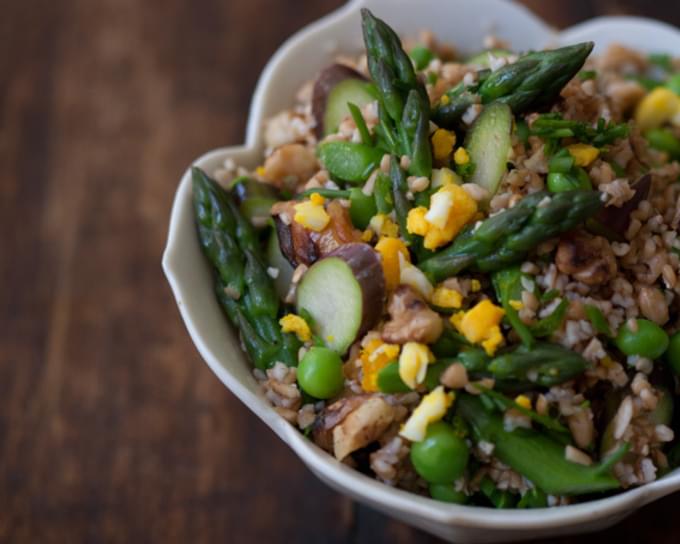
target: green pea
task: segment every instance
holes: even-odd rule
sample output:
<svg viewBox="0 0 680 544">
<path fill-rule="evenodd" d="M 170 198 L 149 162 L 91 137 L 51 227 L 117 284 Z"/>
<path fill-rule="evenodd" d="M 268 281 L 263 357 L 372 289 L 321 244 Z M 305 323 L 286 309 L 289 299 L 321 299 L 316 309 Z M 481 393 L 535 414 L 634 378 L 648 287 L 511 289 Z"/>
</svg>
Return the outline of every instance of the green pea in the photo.
<svg viewBox="0 0 680 544">
<path fill-rule="evenodd" d="M 458 504 L 464 504 L 467 500 L 467 496 L 464 492 L 455 490 L 452 484 L 433 484 L 435 483 L 429 485 L 430 496 L 434 499 L 439 501 Z"/>
<path fill-rule="evenodd" d="M 410 55 L 414 62 L 417 70 L 422 70 L 428 66 L 429 64 L 435 57 L 434 53 L 430 49 L 426 47 L 421 45 L 417 45 L 411 50 Z"/>
<path fill-rule="evenodd" d="M 370 220 L 377 212 L 374 198 L 370 195 L 365 195 L 360 188 L 352 188 L 350 191 L 350 211 L 350 217 L 353 224 L 356 228 L 363 230 L 369 225 Z"/>
<path fill-rule="evenodd" d="M 297 374 L 298 383 L 304 392 L 318 399 L 328 399 L 334 397 L 342 391 L 344 383 L 344 378 L 341 358 L 337 353 L 330 349 L 323 347 L 312 347 L 307 351 L 298 365 Z"/>
<path fill-rule="evenodd" d="M 668 364 L 671 368 L 675 374 L 680 376 L 680 332 L 677 332 L 670 337 L 668 348 L 665 355 L 665 359 Z"/>
<path fill-rule="evenodd" d="M 576 190 L 586 190 L 593 189 L 588 174 L 581 168 L 576 168 L 569 173 L 555 172 L 549 173 L 547 179 L 547 186 L 548 190 L 555 193 Z"/>
<path fill-rule="evenodd" d="M 333 178 L 355 183 L 364 182 L 379 164 L 383 156 L 383 150 L 360 143 L 341 141 L 331 141 L 323 143 L 318 146 L 318 153 L 320 160 Z"/>
<path fill-rule="evenodd" d="M 651 321 L 644 319 L 637 319 L 637 331 L 635 332 L 630 329 L 627 322 L 620 328 L 617 336 L 615 342 L 620 351 L 627 355 L 637 355 L 653 359 L 659 358 L 666 350 L 669 344 L 669 338 L 666 332 L 660 327 Z"/>
<path fill-rule="evenodd" d="M 429 425 L 424 440 L 412 444 L 410 455 L 411 461 L 417 473 L 430 483 L 450 484 L 463 475 L 469 459 L 469 449 L 466 442 L 457 434 L 449 424 L 441 421 Z"/>
<path fill-rule="evenodd" d="M 568 149 L 564 148 L 559 151 L 550 159 L 549 166 L 549 173 L 557 173 L 568 174 L 574 166 L 575 161 Z"/>
<path fill-rule="evenodd" d="M 393 361 L 389 363 L 378 372 L 377 379 L 377 383 L 378 387 L 381 392 L 390 394 L 408 392 L 412 390 L 404 383 L 399 374 L 399 365 L 397 361 Z"/>
<path fill-rule="evenodd" d="M 680 158 L 680 140 L 678 140 L 670 130 L 663 128 L 657 128 L 647 131 L 644 135 L 651 147 L 661 151 L 667 152 L 672 158 Z"/>
</svg>

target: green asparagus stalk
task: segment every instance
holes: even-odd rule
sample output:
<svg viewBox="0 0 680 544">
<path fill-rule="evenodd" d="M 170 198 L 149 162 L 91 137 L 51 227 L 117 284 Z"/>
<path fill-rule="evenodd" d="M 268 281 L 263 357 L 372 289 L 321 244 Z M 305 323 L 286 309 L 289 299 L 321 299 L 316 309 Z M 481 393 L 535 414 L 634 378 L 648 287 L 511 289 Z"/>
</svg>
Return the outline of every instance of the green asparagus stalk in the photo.
<svg viewBox="0 0 680 544">
<path fill-rule="evenodd" d="M 487 411 L 479 398 L 462 393 L 457 400 L 457 411 L 471 426 L 476 440 L 483 440 L 494 444 L 494 456 L 524 476 L 536 486 L 549 494 L 558 495 L 574 495 L 607 491 L 621 487 L 619 481 L 609 473 L 614 465 L 627 453 L 628 444 L 621 446 L 612 454 L 598 464 L 586 466 L 569 461 L 565 458 L 565 445 L 535 430 L 519 428 L 511 431 L 505 430 L 502 416 L 498 413 Z"/>
<path fill-rule="evenodd" d="M 256 367 L 264 369 L 279 361 L 292 365 L 296 365 L 299 343 L 295 335 L 281 333 L 277 320 L 279 309 L 279 301 L 271 279 L 266 272 L 265 261 L 256 232 L 248 220 L 241 214 L 232 195 L 223 189 L 200 169 L 192 167 L 192 181 L 195 212 L 200 242 L 204 253 L 216 271 L 217 277 L 216 289 L 218 301 L 231 321 L 239 330 L 243 344 L 251 360 Z"/>
<path fill-rule="evenodd" d="M 494 358 L 488 365 L 488 370 L 492 377 L 502 380 L 509 380 L 532 383 L 536 385 L 547 387 L 558 385 L 576 377 L 584 372 L 588 366 L 588 362 L 577 353 L 555 344 L 545 343 L 540 343 L 530 347 L 521 345 L 513 351 Z"/>
<path fill-rule="evenodd" d="M 389 152 L 410 157 L 409 174 L 430 177 L 432 166 L 432 156 L 429 135 L 429 100 L 424 84 L 417 77 L 411 60 L 402 47 L 399 37 L 385 22 L 373 16 L 369 9 L 361 9 L 362 27 L 368 62 L 368 68 L 379 94 L 379 134 Z"/>
<path fill-rule="evenodd" d="M 444 96 L 448 98 L 434 109 L 432 116 L 435 123 L 443 128 L 454 128 L 460 121 L 463 114 L 472 103 L 481 103 L 485 104 L 496 101 L 506 102 L 516 114 L 552 104 L 568 81 L 580 70 L 593 47 L 592 41 L 547 51 L 532 52 L 523 56 L 514 63 L 502 67 L 487 75 L 486 71 L 480 74 L 481 83 L 470 86 L 455 87 Z"/>
<path fill-rule="evenodd" d="M 505 318 L 520 338 L 523 344 L 530 348 L 533 346 L 535 341 L 529 327 L 520 319 L 518 311 L 511 303 L 511 301 L 521 301 L 521 294 L 524 289 L 521 281 L 524 275 L 521 271 L 519 264 L 496 272 L 492 276 L 492 280 L 497 297 L 501 304 L 505 312 Z"/>
<path fill-rule="evenodd" d="M 453 244 L 418 265 L 433 281 L 438 282 L 472 266 L 483 272 L 491 272 L 505 268 L 522 260 L 528 252 L 542 242 L 550 238 L 575 227 L 596 213 L 602 206 L 598 192 L 577 190 L 554 194 L 539 192 L 526 196 L 515 206 L 487 219 L 475 228 L 470 228 L 457 237 Z"/>
</svg>

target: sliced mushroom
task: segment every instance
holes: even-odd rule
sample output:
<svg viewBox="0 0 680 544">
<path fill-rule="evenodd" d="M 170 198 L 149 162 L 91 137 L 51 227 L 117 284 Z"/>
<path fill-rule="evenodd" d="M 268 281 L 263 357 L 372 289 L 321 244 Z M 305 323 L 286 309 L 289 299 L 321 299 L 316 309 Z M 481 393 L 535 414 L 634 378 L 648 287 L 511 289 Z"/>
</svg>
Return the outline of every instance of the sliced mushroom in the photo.
<svg viewBox="0 0 680 544">
<path fill-rule="evenodd" d="M 443 325 L 441 317 L 431 309 L 419 294 L 411 287 L 407 285 L 400 285 L 391 296 L 388 306 L 388 310 L 391 319 L 384 327 L 381 335 L 383 340 L 390 343 L 402 344 L 410 341 L 424 343 L 431 343 L 437 340 L 443 331 Z"/>
<path fill-rule="evenodd" d="M 576 280 L 589 285 L 604 283 L 616 275 L 617 269 L 616 259 L 609 243 L 606 239 L 600 236 L 594 236 L 581 233 L 574 233 L 561 239 L 558 246 L 555 262 L 560 272 L 570 275 Z"/>
<path fill-rule="evenodd" d="M 388 428 L 395 419 L 396 413 L 394 407 L 387 403 L 380 395 L 361 395 L 354 397 L 340 399 L 325 409 L 316 420 L 313 430 L 314 441 L 321 447 L 333 453 L 338 460 L 342 460 L 355 451 L 364 447 L 377 440 Z"/>
<path fill-rule="evenodd" d="M 296 267 L 300 264 L 310 265 L 320 258 L 330 253 L 342 245 L 355 242 L 360 240 L 360 234 L 353 226 L 346 208 L 337 201 L 331 201 L 326 207 L 326 211 L 330 217 L 330 221 L 325 229 L 320 232 L 315 232 L 294 221 L 295 211 L 294 207 L 296 203 L 292 201 L 276 203 L 272 208 L 272 213 L 275 223 L 281 251 L 292 266 Z"/>
</svg>

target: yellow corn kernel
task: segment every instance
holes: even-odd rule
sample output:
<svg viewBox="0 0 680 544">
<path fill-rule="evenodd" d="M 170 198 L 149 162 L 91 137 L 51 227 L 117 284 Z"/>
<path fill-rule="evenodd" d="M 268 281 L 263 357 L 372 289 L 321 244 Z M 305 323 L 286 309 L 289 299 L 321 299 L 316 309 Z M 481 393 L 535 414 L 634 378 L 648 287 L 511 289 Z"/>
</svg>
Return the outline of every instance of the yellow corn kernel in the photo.
<svg viewBox="0 0 680 544">
<path fill-rule="evenodd" d="M 567 149 L 574 159 L 577 166 L 586 167 L 590 165 L 599 155 L 599 149 L 593 146 L 581 143 L 578 143 L 567 146 Z"/>
<path fill-rule="evenodd" d="M 680 112 L 680 97 L 669 89 L 662 87 L 657 87 L 645 96 L 638 104 L 635 113 L 635 120 L 642 132 L 658 127 L 669 121 Z"/>
<path fill-rule="evenodd" d="M 412 234 L 417 234 L 421 236 L 426 236 L 429 225 L 425 219 L 425 216 L 428 210 L 422 206 L 410 209 L 407 218 L 407 231 Z"/>
<path fill-rule="evenodd" d="M 509 300 L 509 305 L 514 309 L 518 311 L 524 308 L 524 304 L 519 300 Z"/>
<path fill-rule="evenodd" d="M 471 289 L 473 292 L 477 292 L 481 290 L 481 285 L 480 281 L 476 279 L 472 279 L 471 282 Z"/>
<path fill-rule="evenodd" d="M 532 405 L 531 401 L 527 396 L 523 395 L 518 395 L 514 400 L 516 404 L 528 410 L 532 410 Z"/>
<path fill-rule="evenodd" d="M 434 159 L 441 161 L 445 161 L 450 155 L 456 142 L 456 137 L 455 133 L 444 129 L 437 129 L 431 137 Z"/>
<path fill-rule="evenodd" d="M 392 291 L 399 285 L 401 270 L 399 258 L 400 253 L 405 260 L 410 260 L 410 256 L 405 244 L 401 239 L 393 237 L 382 237 L 375 246 L 375 250 L 381 255 L 383 271 L 387 290 Z"/>
<path fill-rule="evenodd" d="M 414 410 L 409 418 L 402 427 L 399 434 L 405 438 L 413 442 L 417 442 L 422 441 L 425 437 L 428 425 L 442 419 L 456 398 L 453 392 L 445 392 L 443 386 L 438 386 L 430 393 L 423 398 L 420 403 Z"/>
<path fill-rule="evenodd" d="M 378 392 L 377 377 L 378 373 L 389 363 L 397 359 L 400 349 L 400 345 L 383 343 L 378 337 L 368 342 L 359 355 L 362 369 L 362 376 L 361 385 L 363 390 L 369 392 Z"/>
<path fill-rule="evenodd" d="M 464 147 L 459 147 L 454 154 L 454 160 L 457 165 L 464 165 L 466 164 L 471 160 L 467 151 Z"/>
<path fill-rule="evenodd" d="M 318 193 L 312 193 L 310 196 L 310 200 L 313 204 L 323 206 L 325 202 L 325 198 Z"/>
<path fill-rule="evenodd" d="M 322 205 L 316 204 L 311 201 L 307 201 L 294 205 L 295 210 L 294 221 L 311 230 L 318 232 L 322 231 L 327 226 L 330 221 L 330 217 Z"/>
<path fill-rule="evenodd" d="M 452 308 L 457 309 L 461 308 L 463 297 L 458 291 L 442 286 L 438 286 L 433 292 L 431 298 L 431 303 L 436 306 L 443 308 Z"/>
<path fill-rule="evenodd" d="M 451 316 L 450 320 L 452 324 L 460 333 L 464 335 L 469 342 L 474 343 L 481 344 L 487 354 L 492 355 L 503 341 L 503 337 L 499 325 L 505 313 L 503 309 L 495 305 L 487 299 L 485 299 L 466 312 L 459 312 Z"/>
<path fill-rule="evenodd" d="M 285 333 L 295 333 L 298 338 L 301 342 L 307 342 L 311 340 L 311 331 L 309 326 L 303 318 L 294 314 L 287 314 L 279 320 L 279 324 L 281 327 L 281 331 Z"/>
</svg>

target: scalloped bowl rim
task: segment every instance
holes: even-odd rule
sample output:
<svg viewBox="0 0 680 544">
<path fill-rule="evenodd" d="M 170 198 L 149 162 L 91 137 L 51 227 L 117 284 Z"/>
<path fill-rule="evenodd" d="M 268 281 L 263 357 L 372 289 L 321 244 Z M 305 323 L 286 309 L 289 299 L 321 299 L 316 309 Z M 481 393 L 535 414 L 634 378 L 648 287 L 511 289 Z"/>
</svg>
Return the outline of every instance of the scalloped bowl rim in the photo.
<svg viewBox="0 0 680 544">
<path fill-rule="evenodd" d="M 191 189 L 190 172 L 188 168 L 181 180 L 173 202 L 168 238 L 162 261 L 163 268 L 190 336 L 204 360 L 223 383 L 282 439 L 286 442 L 314 473 L 331 485 L 384 511 L 397 512 L 453 527 L 501 530 L 519 530 L 526 532 L 570 527 L 607 518 L 619 519 L 646 504 L 680 489 L 680 470 L 651 483 L 631 489 L 610 497 L 577 504 L 538 510 L 496 510 L 483 507 L 447 504 L 387 486 L 337 461 L 310 441 L 275 412 L 263 396 L 232 375 L 220 362 L 218 356 L 209 347 L 198 322 L 202 320 L 188 302 L 192 293 L 183 279 L 184 252 L 189 236 L 195 237 L 190 199 Z M 376 3 L 369 0 L 354 0 L 304 28 L 285 41 L 270 60 L 261 75 L 251 103 L 245 145 L 219 148 L 202 155 L 193 164 L 201 166 L 216 165 L 227 157 L 252 155 L 262 148 L 262 105 L 278 64 L 315 33 L 324 32 L 344 18 L 355 13 L 362 5 Z M 581 36 L 591 36 L 614 24 L 622 28 L 652 27 L 654 31 L 673 32 L 680 39 L 680 31 L 669 25 L 645 17 L 597 17 L 555 34 L 546 26 L 545 32 L 556 40 L 575 41 Z M 512 4 L 524 17 L 545 25 L 525 8 Z M 496 5 L 495 0 L 483 0 L 490 5 Z M 244 355 L 241 362 L 248 364 Z"/>
</svg>

